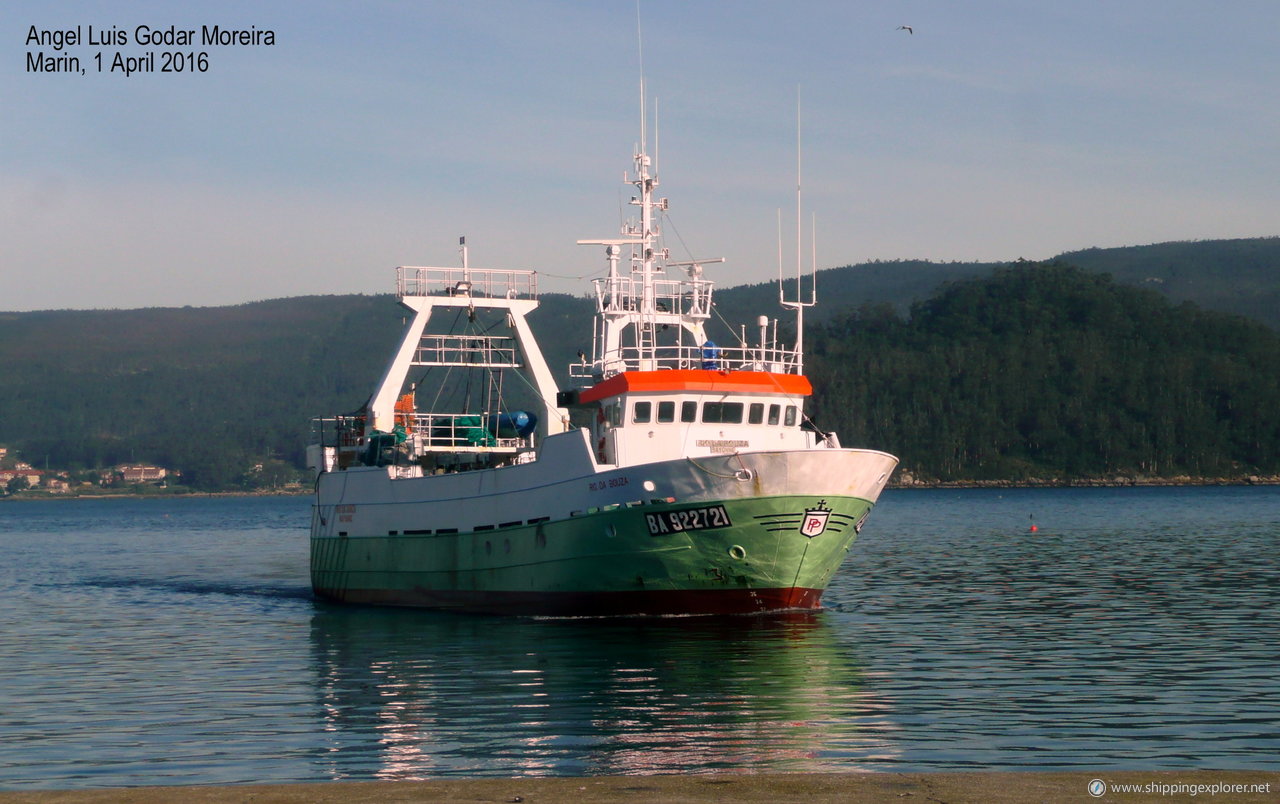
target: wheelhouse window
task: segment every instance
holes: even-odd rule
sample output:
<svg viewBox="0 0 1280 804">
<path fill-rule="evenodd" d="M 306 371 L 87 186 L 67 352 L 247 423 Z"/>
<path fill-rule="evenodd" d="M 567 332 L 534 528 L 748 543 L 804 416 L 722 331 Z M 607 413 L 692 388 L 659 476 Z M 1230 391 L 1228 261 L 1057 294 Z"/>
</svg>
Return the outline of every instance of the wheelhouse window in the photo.
<svg viewBox="0 0 1280 804">
<path fill-rule="evenodd" d="M 702 422 L 707 423 L 741 423 L 743 416 L 743 403 L 729 402 L 706 402 L 703 407 Z"/>
<path fill-rule="evenodd" d="M 658 403 L 657 416 L 658 423 L 671 423 L 675 421 L 675 405 L 674 401 L 663 401 Z"/>
<path fill-rule="evenodd" d="M 696 401 L 683 401 L 681 408 L 681 422 L 688 423 L 695 422 L 697 418 L 697 409 L 698 405 Z"/>
<path fill-rule="evenodd" d="M 651 421 L 652 409 L 652 403 L 648 401 L 639 401 L 634 404 L 633 411 L 633 423 L 647 423 Z"/>
<path fill-rule="evenodd" d="M 748 419 L 748 424 L 762 424 L 764 415 L 764 403 L 752 403 L 749 408 Z"/>
<path fill-rule="evenodd" d="M 779 404 L 771 404 L 769 407 L 767 425 L 778 425 L 780 421 L 781 407 Z"/>
<path fill-rule="evenodd" d="M 796 406 L 787 406 L 785 416 L 785 426 L 789 427 L 793 426 L 797 423 L 798 415 L 798 411 Z"/>
</svg>

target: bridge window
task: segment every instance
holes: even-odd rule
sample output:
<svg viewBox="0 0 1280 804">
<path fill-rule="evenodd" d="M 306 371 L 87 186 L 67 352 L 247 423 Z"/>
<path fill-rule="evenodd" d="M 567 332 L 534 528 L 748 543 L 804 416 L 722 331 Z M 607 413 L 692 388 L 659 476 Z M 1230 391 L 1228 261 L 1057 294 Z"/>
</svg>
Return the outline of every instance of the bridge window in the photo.
<svg viewBox="0 0 1280 804">
<path fill-rule="evenodd" d="M 748 424 L 760 424 L 763 422 L 764 412 L 764 403 L 752 403 L 749 408 L 748 419 Z"/>
<path fill-rule="evenodd" d="M 657 420 L 660 423 L 670 423 L 675 421 L 675 405 L 674 401 L 663 401 L 658 403 Z"/>
<path fill-rule="evenodd" d="M 771 404 L 769 408 L 767 425 L 778 425 L 780 420 L 781 408 L 780 404 Z"/>
<path fill-rule="evenodd" d="M 696 401 L 683 401 L 681 408 L 681 422 L 689 423 L 697 421 L 697 409 L 698 405 Z"/>
<path fill-rule="evenodd" d="M 647 423 L 651 421 L 652 407 L 652 403 L 648 401 L 639 401 L 634 404 L 633 413 L 633 423 Z"/>
<path fill-rule="evenodd" d="M 741 423 L 743 415 L 743 403 L 719 402 L 706 402 L 703 407 L 702 422 L 707 423 Z"/>
<path fill-rule="evenodd" d="M 797 422 L 797 410 L 796 406 L 787 406 L 785 418 L 785 426 L 789 427 L 794 426 Z"/>
</svg>

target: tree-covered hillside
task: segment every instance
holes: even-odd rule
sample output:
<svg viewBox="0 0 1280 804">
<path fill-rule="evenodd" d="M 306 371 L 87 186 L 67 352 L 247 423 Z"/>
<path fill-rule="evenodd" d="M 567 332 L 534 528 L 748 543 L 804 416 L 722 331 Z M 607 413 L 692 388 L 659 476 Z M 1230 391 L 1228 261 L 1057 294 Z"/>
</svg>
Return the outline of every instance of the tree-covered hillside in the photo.
<svg viewBox="0 0 1280 804">
<path fill-rule="evenodd" d="M 1203 308 L 1249 316 L 1280 332 L 1280 237 L 1164 243 L 1152 245 L 1088 250 L 1065 253 L 1054 259 L 1095 272 L 1111 274 L 1118 282 L 1152 289 L 1174 302 L 1191 301 Z M 818 307 L 810 313 L 813 321 L 820 321 L 862 304 L 888 302 L 904 314 L 912 304 L 931 298 L 944 283 L 988 275 L 1000 265 L 993 263 L 898 260 L 851 265 L 818 272 Z M 718 297 L 721 311 L 728 320 L 740 320 L 776 308 L 778 294 L 775 282 L 724 289 Z M 788 283 L 788 298 L 794 298 L 794 277 Z"/>
<path fill-rule="evenodd" d="M 29 462 L 79 469 L 139 461 L 180 469 L 190 484 L 216 489 L 235 481 L 250 464 L 273 456 L 297 464 L 302 460 L 311 415 L 359 406 L 386 358 L 386 344 L 396 337 L 401 319 L 391 297 L 346 296 L 278 300 L 230 307 L 104 311 L 62 311 L 0 316 L 0 442 L 19 448 Z"/>
<path fill-rule="evenodd" d="M 32 464 L 82 470 L 141 461 L 181 470 L 184 483 L 206 490 L 235 485 L 247 467 L 273 457 L 301 468 L 310 437 L 310 418 L 354 411 L 365 402 L 400 336 L 405 312 L 392 296 L 347 295 L 282 299 L 228 307 L 20 313 L 0 313 L 0 444 L 15 448 Z M 556 370 L 566 366 L 581 344 L 564 336 L 585 331 L 588 350 L 590 305 L 584 300 L 551 294 L 545 297 L 530 322 L 545 339 L 545 355 Z"/>
<path fill-rule="evenodd" d="M 816 387 L 815 418 L 822 427 L 839 430 L 843 442 L 885 449 L 901 456 L 904 468 L 927 477 L 959 479 L 1097 476 L 1114 474 L 1232 476 L 1280 469 L 1280 335 L 1253 321 L 1184 304 L 1175 307 L 1154 291 L 1120 285 L 1105 277 L 1060 264 L 1027 264 L 998 270 L 993 277 L 954 283 L 903 318 L 889 304 L 867 305 L 830 322 L 815 333 L 809 369 Z"/>
<path fill-rule="evenodd" d="M 1081 252 L 1075 256 L 1136 280 L 1138 287 L 1064 266 L 1018 266 L 997 270 L 985 264 L 883 263 L 821 272 L 818 308 L 809 320 L 810 370 L 818 390 L 812 403 L 820 424 L 840 431 L 843 442 L 893 450 L 916 472 L 945 479 L 1122 473 L 1219 475 L 1277 471 L 1279 335 L 1256 322 L 1169 302 L 1173 289 L 1184 295 L 1212 280 L 1218 306 L 1243 309 L 1280 288 L 1280 238 Z M 153 463 L 180 470 L 186 482 L 204 489 L 235 484 L 249 466 L 273 458 L 301 467 L 312 417 L 354 411 L 364 403 L 398 339 L 404 313 L 392 296 L 298 297 L 219 308 L 0 313 L 0 441 L 37 466 L 90 469 L 128 462 Z M 561 381 L 578 350 L 590 351 L 592 302 L 586 298 L 549 294 L 530 320 L 550 365 Z M 747 324 L 753 340 L 756 314 L 779 315 L 776 285 L 720 289 L 717 318 Z M 733 339 L 717 321 L 712 336 L 725 345 Z M 934 293 L 939 283 L 958 276 L 965 278 Z"/>
<path fill-rule="evenodd" d="M 1280 237 L 1227 240 L 1174 242 L 1132 247 L 1084 250 L 1062 254 L 1056 259 L 1091 271 L 1111 274 L 1117 281 L 1148 287 L 1175 301 L 1191 301 L 1206 309 L 1237 313 L 1265 323 L 1280 332 Z"/>
</svg>

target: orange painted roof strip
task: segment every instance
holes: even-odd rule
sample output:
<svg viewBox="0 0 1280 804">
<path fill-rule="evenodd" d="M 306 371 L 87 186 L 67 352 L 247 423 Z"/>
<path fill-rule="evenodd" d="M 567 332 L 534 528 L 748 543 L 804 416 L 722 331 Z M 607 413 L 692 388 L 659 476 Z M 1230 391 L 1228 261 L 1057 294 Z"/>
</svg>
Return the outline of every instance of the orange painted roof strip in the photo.
<svg viewBox="0 0 1280 804">
<path fill-rule="evenodd" d="M 621 373 L 579 393 L 580 402 L 590 402 L 629 392 L 715 391 L 726 393 L 770 393 L 803 396 L 812 395 L 812 386 L 804 375 L 741 371 L 720 372 L 716 370 L 686 369 L 657 371 L 630 371 Z"/>
</svg>

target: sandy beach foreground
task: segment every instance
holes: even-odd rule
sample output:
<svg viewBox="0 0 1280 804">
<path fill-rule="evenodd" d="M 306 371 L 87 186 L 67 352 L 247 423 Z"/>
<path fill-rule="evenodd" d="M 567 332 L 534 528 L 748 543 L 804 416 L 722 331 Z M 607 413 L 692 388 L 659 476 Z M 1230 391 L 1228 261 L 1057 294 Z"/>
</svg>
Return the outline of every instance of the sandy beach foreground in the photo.
<svg viewBox="0 0 1280 804">
<path fill-rule="evenodd" d="M 1275 802 L 1280 800 L 1280 771 L 1145 771 L 1105 772 L 776 774 L 686 775 L 493 779 L 449 779 L 407 782 L 340 782 L 274 785 L 150 787 L 63 791 L 0 792 L 0 804 L 92 804 L 119 802 L 166 804 L 173 802 L 253 802 L 257 804 L 355 804 L 362 802 L 504 802 L 510 804 L 535 804 L 539 802 L 600 801 L 679 803 L 688 802 L 905 802 L 1168 801 Z"/>
</svg>

